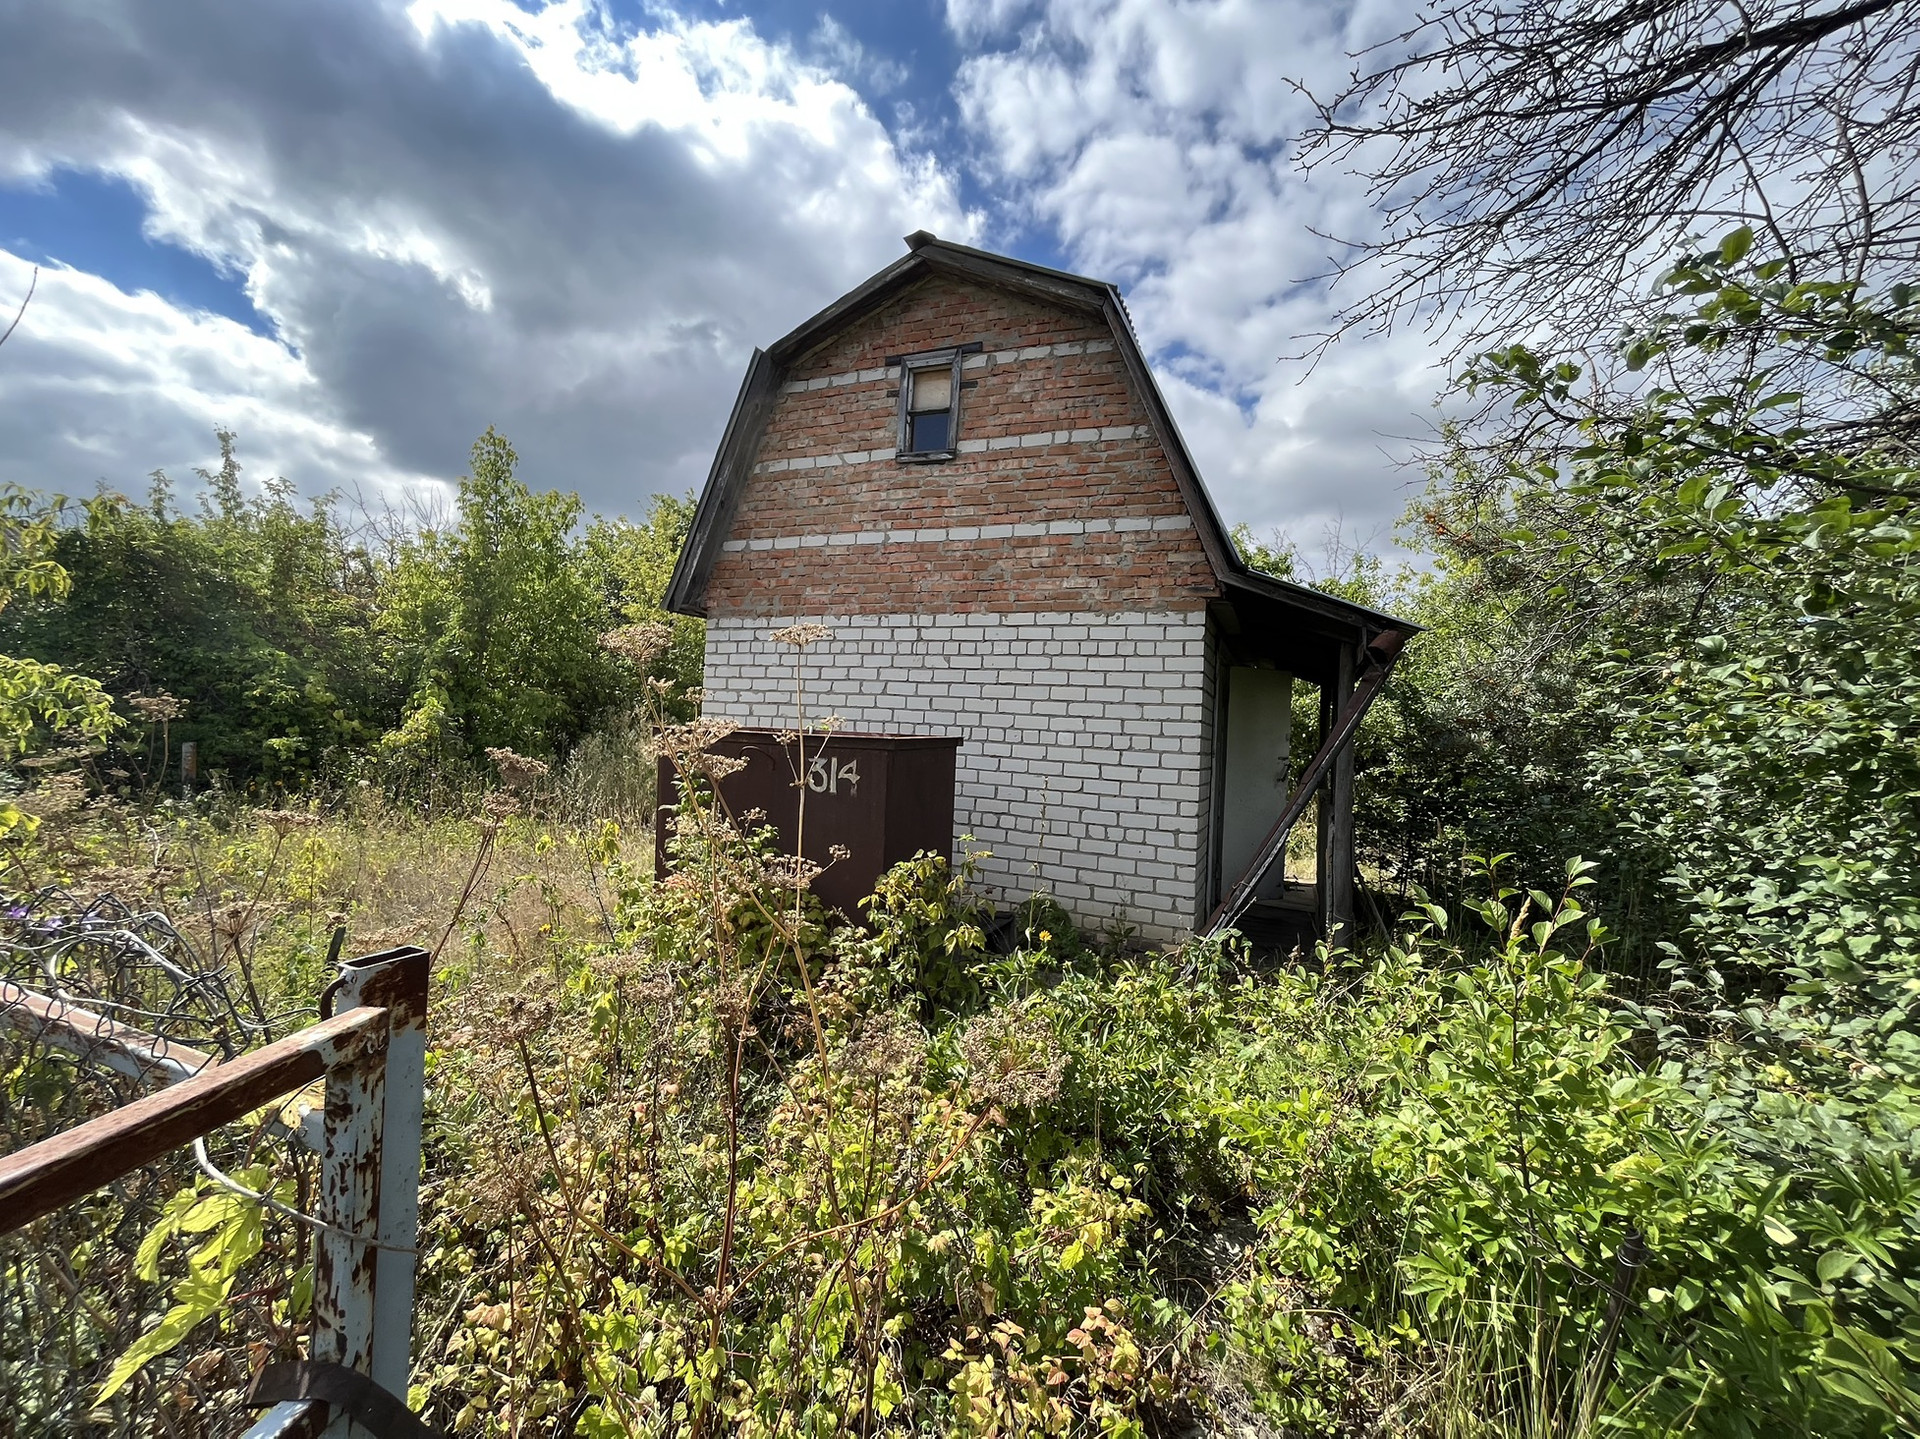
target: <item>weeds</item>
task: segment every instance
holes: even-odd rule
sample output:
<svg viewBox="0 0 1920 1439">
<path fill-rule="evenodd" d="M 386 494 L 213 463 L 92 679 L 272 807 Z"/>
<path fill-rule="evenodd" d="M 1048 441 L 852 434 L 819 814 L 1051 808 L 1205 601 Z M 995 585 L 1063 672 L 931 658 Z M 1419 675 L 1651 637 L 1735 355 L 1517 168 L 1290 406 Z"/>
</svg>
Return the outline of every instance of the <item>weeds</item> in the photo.
<svg viewBox="0 0 1920 1439">
<path fill-rule="evenodd" d="M 808 890 L 814 870 L 778 853 L 758 820 L 717 803 L 724 722 L 663 723 L 649 740 L 681 773 L 669 876 L 614 821 L 572 825 L 555 775 L 507 750 L 493 756 L 501 782 L 474 818 L 419 817 L 358 786 L 329 808 L 259 812 L 206 800 L 133 809 L 94 804 L 14 853 L 17 874 L 75 882 L 110 876 L 200 924 L 258 1029 L 296 1024 L 343 929 L 357 951 L 412 940 L 436 950 L 413 1405 L 457 1435 L 1161 1434 L 1193 1431 L 1562 1439 L 1608 1432 L 1893 1434 L 1913 1411 L 1911 1273 L 1920 1193 L 1890 1117 L 1854 1166 L 1784 1168 L 1768 1138 L 1728 1122 L 1727 1088 L 1802 1125 L 1869 1120 L 1729 1061 L 1711 1086 L 1665 1062 L 1587 962 L 1606 934 L 1584 910 L 1585 865 L 1555 895 L 1513 892 L 1491 864 L 1469 923 L 1423 902 L 1383 950 L 1262 973 L 1231 938 L 1152 955 L 1082 934 L 1042 896 L 993 927 L 1011 946 L 997 955 L 962 865 L 925 854 L 883 876 L 858 925 L 830 922 Z M 141 1267 L 155 1291 L 195 1294 L 195 1267 L 226 1262 L 184 1246 L 191 1191 L 152 1233 Z M 227 1352 L 220 1311 L 175 1311 L 120 1362 Z M 300 1265 L 290 1258 L 265 1290 L 292 1304 Z M 241 1225 L 233 1274 L 268 1258 Z M 99 1355 L 85 1382 L 102 1387 L 116 1355 Z"/>
</svg>

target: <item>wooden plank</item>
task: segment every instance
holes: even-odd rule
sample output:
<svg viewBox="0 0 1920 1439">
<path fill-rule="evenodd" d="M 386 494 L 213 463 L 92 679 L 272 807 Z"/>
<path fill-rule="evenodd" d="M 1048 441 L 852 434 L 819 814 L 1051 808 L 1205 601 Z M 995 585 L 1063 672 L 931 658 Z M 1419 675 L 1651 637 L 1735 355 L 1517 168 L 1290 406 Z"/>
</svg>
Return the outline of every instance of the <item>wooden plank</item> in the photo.
<svg viewBox="0 0 1920 1439">
<path fill-rule="evenodd" d="M 1331 805 L 1324 787 L 1320 790 L 1316 813 L 1314 876 L 1315 917 L 1322 939 L 1327 935 L 1328 914 L 1326 877 L 1330 869 L 1329 854 L 1331 839 Z M 1318 733 L 1323 747 L 1334 728 L 1338 710 L 1336 695 L 1338 671 L 1337 661 L 1334 679 L 1320 684 Z"/>
<path fill-rule="evenodd" d="M 1354 746 L 1348 742 L 1337 751 L 1325 795 L 1327 843 L 1321 880 L 1324 912 L 1324 933 L 1329 945 L 1350 944 L 1353 938 L 1355 833 L 1354 816 Z M 1353 693 L 1356 656 L 1352 646 L 1342 646 L 1335 687 L 1337 707 L 1344 709 Z"/>
<path fill-rule="evenodd" d="M 915 253 L 933 264 L 985 284 L 1021 291 L 1085 312 L 1096 313 L 1102 309 L 1107 287 L 1103 282 L 1072 276 L 962 247 L 942 242 L 937 248 L 929 247 Z"/>
<path fill-rule="evenodd" d="M 1284 807 L 1251 866 L 1230 889 L 1203 931 L 1211 936 L 1232 925 L 1250 903 L 1267 871 L 1283 857 L 1288 834 L 1302 815 L 1315 790 L 1328 780 L 1338 755 L 1349 746 L 1369 706 L 1385 684 L 1407 639 L 1406 633 L 1388 630 L 1375 638 L 1367 648 L 1369 668 L 1334 721 L 1304 771 L 1299 787 Z"/>
<path fill-rule="evenodd" d="M 350 1011 L 119 1108 L 70 1131 L 0 1158 L 0 1233 L 11 1232 L 325 1074 L 385 1046 L 388 1018 L 385 1009 L 369 1008 Z"/>
</svg>

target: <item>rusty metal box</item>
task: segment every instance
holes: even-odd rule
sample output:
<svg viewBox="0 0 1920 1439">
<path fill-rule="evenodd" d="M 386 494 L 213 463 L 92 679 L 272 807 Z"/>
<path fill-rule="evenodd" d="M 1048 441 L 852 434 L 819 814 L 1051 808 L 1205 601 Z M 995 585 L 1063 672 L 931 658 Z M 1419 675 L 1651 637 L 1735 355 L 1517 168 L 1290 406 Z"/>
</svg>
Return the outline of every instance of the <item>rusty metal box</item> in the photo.
<svg viewBox="0 0 1920 1439">
<path fill-rule="evenodd" d="M 804 806 L 803 855 L 824 868 L 812 888 L 825 904 L 859 919 L 858 903 L 890 866 L 925 849 L 951 858 L 958 738 L 845 733 L 795 737 L 771 730 L 739 729 L 713 745 L 712 753 L 746 760 L 745 767 L 719 781 L 719 800 L 736 822 L 750 810 L 764 811 L 784 851 L 792 853 Z M 655 826 L 655 873 L 664 874 L 669 867 L 666 845 L 678 796 L 677 772 L 664 755 L 658 762 L 658 807 Z M 835 845 L 848 850 L 846 858 L 831 860 Z"/>
</svg>

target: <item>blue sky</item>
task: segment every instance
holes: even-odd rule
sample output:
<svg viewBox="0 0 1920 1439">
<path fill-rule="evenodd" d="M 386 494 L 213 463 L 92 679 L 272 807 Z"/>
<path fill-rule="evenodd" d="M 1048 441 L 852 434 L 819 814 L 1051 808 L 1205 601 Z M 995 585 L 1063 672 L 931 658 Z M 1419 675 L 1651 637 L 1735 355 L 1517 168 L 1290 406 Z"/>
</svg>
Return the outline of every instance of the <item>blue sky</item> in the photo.
<svg viewBox="0 0 1920 1439">
<path fill-rule="evenodd" d="M 0 307 L 10 312 L 42 266 L 29 316 L 0 355 L 0 478 L 71 493 L 140 488 L 156 466 L 184 475 L 213 455 L 215 426 L 235 428 L 253 478 L 283 473 L 311 494 L 336 487 L 403 503 L 442 496 L 477 431 L 493 423 L 514 438 L 530 480 L 580 490 L 594 510 L 635 512 L 651 492 L 699 484 L 747 354 L 901 253 L 900 236 L 916 228 L 1118 281 L 1215 496 L 1231 519 L 1290 530 L 1312 550 L 1337 525 L 1349 541 L 1384 535 L 1408 497 L 1404 436 L 1427 429 L 1439 376 L 1419 335 L 1343 345 L 1311 371 L 1281 358 L 1326 317 L 1324 230 L 1365 234 L 1372 216 L 1350 177 L 1296 174 L 1288 146 L 1305 113 L 1288 80 L 1328 85 L 1346 69 L 1345 52 L 1404 25 L 1401 6 L 1274 0 L 899 0 L 895 3 L 539 0 L 255 0 L 79 0 L 60 7 L 0 0 Z"/>
<path fill-rule="evenodd" d="M 246 292 L 244 275 L 184 246 L 147 238 L 142 231 L 148 207 L 139 191 L 125 179 L 109 173 L 56 169 L 33 180 L 0 188 L 0 244 L 18 257 L 42 264 L 67 266 L 101 276 L 125 291 L 152 290 L 177 306 L 220 314 L 265 335 L 272 335 L 271 321 L 256 310 Z"/>
</svg>

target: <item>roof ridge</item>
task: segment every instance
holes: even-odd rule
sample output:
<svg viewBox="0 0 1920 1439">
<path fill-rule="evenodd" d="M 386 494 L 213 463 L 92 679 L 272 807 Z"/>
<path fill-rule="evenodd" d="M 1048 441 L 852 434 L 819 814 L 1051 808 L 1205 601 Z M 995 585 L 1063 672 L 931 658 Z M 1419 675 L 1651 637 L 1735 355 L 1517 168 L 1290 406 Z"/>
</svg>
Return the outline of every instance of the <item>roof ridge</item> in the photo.
<svg viewBox="0 0 1920 1439">
<path fill-rule="evenodd" d="M 942 238 L 922 228 L 905 237 L 910 253 L 916 253 L 930 247 L 954 251 L 970 256 L 1031 271 L 1051 277 L 1103 289 L 1117 289 L 1113 282 L 1010 255 L 982 249 Z"/>
</svg>

